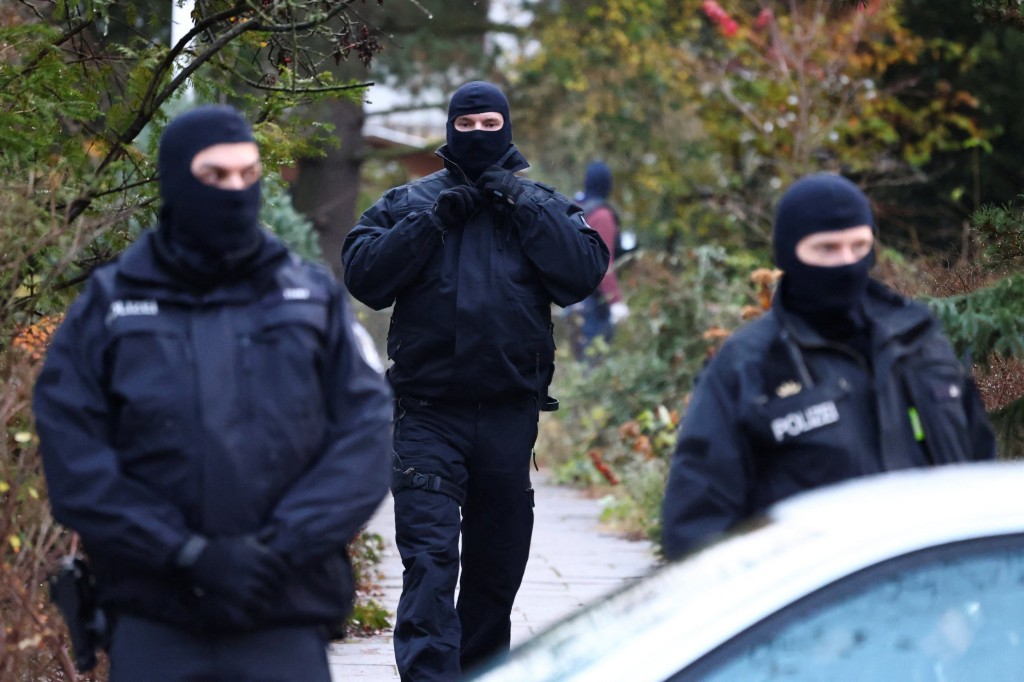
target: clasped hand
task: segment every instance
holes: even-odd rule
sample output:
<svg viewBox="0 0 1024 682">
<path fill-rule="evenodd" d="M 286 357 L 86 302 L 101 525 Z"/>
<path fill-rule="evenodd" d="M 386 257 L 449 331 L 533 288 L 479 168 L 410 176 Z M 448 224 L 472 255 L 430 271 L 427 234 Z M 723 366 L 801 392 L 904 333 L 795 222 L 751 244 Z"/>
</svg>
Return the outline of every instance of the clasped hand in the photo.
<svg viewBox="0 0 1024 682">
<path fill-rule="evenodd" d="M 481 191 L 485 199 L 498 206 L 507 207 L 515 207 L 525 188 L 523 179 L 519 177 L 514 173 L 498 166 L 492 165 L 485 170 L 476 181 L 476 185 Z"/>
<path fill-rule="evenodd" d="M 210 540 L 191 566 L 185 567 L 195 584 L 204 594 L 202 610 L 211 624 L 219 629 L 229 630 L 253 628 L 268 612 L 273 599 L 280 589 L 287 567 L 285 560 L 274 551 L 250 537 L 230 537 Z"/>
<path fill-rule="evenodd" d="M 481 202 L 485 201 L 500 209 L 509 209 L 514 208 L 525 189 L 524 181 L 512 172 L 497 166 L 491 166 L 480 175 L 474 185 L 457 185 L 439 193 L 433 211 L 445 228 L 452 229 L 462 227 Z"/>
<path fill-rule="evenodd" d="M 476 187 L 469 185 L 458 185 L 452 188 L 447 189 L 439 193 L 433 210 L 435 214 L 445 227 L 450 229 L 462 227 L 480 202 L 481 196 Z"/>
</svg>

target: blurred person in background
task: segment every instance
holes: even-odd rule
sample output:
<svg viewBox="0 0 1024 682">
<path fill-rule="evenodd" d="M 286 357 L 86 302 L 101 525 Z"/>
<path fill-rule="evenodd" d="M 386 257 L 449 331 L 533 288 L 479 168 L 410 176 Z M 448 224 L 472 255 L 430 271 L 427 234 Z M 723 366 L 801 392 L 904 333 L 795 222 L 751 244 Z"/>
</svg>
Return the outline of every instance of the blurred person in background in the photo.
<svg viewBox="0 0 1024 682">
<path fill-rule="evenodd" d="M 618 251 L 620 232 L 618 216 L 609 199 L 612 187 L 612 172 L 605 162 L 598 160 L 587 165 L 584 180 L 584 189 L 578 200 L 589 224 L 599 234 L 610 252 L 609 266 L 604 277 L 596 290 L 576 306 L 581 316 L 580 326 L 573 343 L 573 351 L 577 360 L 583 360 L 595 339 L 600 338 L 607 344 L 612 344 L 616 325 L 629 316 L 629 309 L 623 297 L 614 265 L 615 260 L 621 255 Z"/>
<path fill-rule="evenodd" d="M 386 494 L 389 468 L 391 395 L 368 335 L 353 318 L 346 293 L 325 267 L 301 259 L 259 225 L 261 162 L 249 123 L 231 106 L 202 106 L 176 117 L 162 133 L 158 159 L 162 202 L 158 228 L 143 233 L 115 262 L 95 270 L 54 337 L 34 392 L 34 409 L 50 501 L 55 518 L 79 534 L 96 578 L 97 602 L 110 624 L 110 669 L 113 682 L 209 680 L 330 680 L 326 648 L 351 609 L 355 589 L 346 547 Z"/>
</svg>

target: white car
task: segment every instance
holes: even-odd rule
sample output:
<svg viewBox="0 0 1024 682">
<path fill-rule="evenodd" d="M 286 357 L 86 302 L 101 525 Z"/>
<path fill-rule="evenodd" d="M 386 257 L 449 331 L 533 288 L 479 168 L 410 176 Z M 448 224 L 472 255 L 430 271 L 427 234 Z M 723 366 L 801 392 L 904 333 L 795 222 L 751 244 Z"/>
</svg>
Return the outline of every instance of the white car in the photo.
<svg viewBox="0 0 1024 682">
<path fill-rule="evenodd" d="M 656 571 L 644 579 L 575 614 L 513 650 L 509 656 L 473 678 L 474 682 L 655 682 L 683 680 L 754 682 L 764 680 L 990 682 L 1024 680 L 1024 462 L 993 462 L 901 471 L 858 479 L 795 496 L 772 507 L 765 516 L 724 539 Z"/>
</svg>

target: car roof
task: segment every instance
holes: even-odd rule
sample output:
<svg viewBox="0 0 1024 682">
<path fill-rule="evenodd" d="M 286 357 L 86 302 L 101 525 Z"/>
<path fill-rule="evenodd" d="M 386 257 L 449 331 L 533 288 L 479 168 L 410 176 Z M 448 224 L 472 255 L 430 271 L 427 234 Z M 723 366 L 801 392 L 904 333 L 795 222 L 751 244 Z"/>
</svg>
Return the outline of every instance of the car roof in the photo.
<svg viewBox="0 0 1024 682">
<path fill-rule="evenodd" d="M 675 562 L 657 569 L 644 579 L 573 615 L 515 649 L 506 662 L 473 679 L 483 682 L 536 681 L 662 680 L 764 618 L 805 595 L 871 565 L 918 550 L 974 538 L 1024 532 L 1024 462 L 1001 461 L 898 471 L 860 478 L 806 492 L 778 504 L 736 532 Z"/>
</svg>

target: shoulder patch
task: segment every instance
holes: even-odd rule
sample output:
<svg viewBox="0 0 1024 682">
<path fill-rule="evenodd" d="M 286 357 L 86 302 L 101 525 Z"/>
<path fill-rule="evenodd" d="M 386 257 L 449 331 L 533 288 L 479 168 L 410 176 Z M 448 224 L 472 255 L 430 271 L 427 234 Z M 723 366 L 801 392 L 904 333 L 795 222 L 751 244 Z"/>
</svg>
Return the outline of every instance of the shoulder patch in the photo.
<svg viewBox="0 0 1024 682">
<path fill-rule="evenodd" d="M 129 316 L 155 316 L 159 314 L 159 303 L 155 300 L 116 300 L 111 303 L 104 322 L 109 325 L 115 320 L 120 317 Z"/>
<path fill-rule="evenodd" d="M 311 293 L 309 289 L 304 287 L 290 287 L 282 290 L 282 296 L 284 300 L 307 300 L 311 298 Z"/>
</svg>

